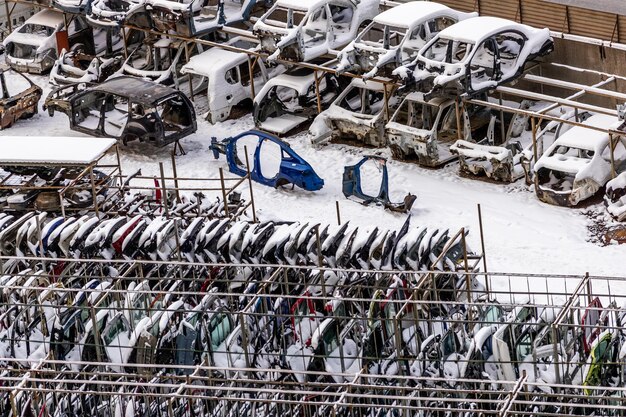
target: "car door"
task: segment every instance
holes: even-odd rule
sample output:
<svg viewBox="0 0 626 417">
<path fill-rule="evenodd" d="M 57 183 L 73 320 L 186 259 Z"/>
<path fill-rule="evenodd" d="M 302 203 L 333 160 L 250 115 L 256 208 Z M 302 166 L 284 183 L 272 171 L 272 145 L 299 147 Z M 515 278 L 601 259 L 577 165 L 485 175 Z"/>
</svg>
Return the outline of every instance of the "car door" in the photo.
<svg viewBox="0 0 626 417">
<path fill-rule="evenodd" d="M 329 39 L 329 49 L 334 49 L 350 42 L 356 33 L 357 28 L 354 26 L 357 25 L 355 18 L 357 14 L 355 6 L 353 3 L 345 4 L 335 1 L 331 1 L 328 5 L 329 31 L 328 41 Z"/>
<path fill-rule="evenodd" d="M 490 37 L 481 42 L 476 49 L 471 58 L 466 70 L 467 71 L 466 86 L 466 91 L 472 91 L 474 92 L 484 90 L 492 85 L 492 83 L 500 78 L 497 53 L 497 47 L 494 38 Z"/>
</svg>

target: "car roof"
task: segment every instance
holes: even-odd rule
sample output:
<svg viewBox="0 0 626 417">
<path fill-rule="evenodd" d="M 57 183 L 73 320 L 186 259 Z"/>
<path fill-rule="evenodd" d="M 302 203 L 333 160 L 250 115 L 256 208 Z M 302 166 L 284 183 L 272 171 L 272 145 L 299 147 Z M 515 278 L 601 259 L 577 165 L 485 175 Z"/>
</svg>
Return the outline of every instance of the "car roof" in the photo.
<svg viewBox="0 0 626 417">
<path fill-rule="evenodd" d="M 509 20 L 495 17 L 483 16 L 479 16 L 461 21 L 443 30 L 439 33 L 439 37 L 449 39 L 453 39 L 467 42 L 475 44 L 488 37 L 499 32 L 507 30 L 515 30 L 523 33 L 527 36 L 532 33 L 541 30 Z"/>
<path fill-rule="evenodd" d="M 63 15 L 61 12 L 55 10 L 45 9 L 47 10 L 42 10 L 27 19 L 26 23 L 32 24 L 36 24 L 56 28 L 59 24 L 64 22 Z"/>
<path fill-rule="evenodd" d="M 320 5 L 326 4 L 328 0 L 279 0 L 275 3 L 278 5 L 286 8 L 290 8 L 302 10 L 310 10 Z"/>
<path fill-rule="evenodd" d="M 133 101 L 139 102 L 147 104 L 152 104 L 161 99 L 179 92 L 171 87 L 164 86 L 153 82 L 130 76 L 123 76 L 108 80 L 94 87 L 89 89 L 89 91 L 100 91 L 122 96 L 132 97 Z"/>
<path fill-rule="evenodd" d="M 429 18 L 438 16 L 443 12 L 449 12 L 449 14 L 458 14 L 460 13 L 444 5 L 435 2 L 425 1 L 415 1 L 396 6 L 390 9 L 385 11 L 374 18 L 375 22 L 385 25 L 408 28 Z"/>
<path fill-rule="evenodd" d="M 583 126 L 573 126 L 555 141 L 555 144 L 580 149 L 600 151 L 609 143 L 609 133 L 602 131 L 589 129 Z M 615 128 L 621 123 L 616 116 L 601 114 L 595 114 L 583 122 L 582 125 L 606 129 Z"/>
</svg>

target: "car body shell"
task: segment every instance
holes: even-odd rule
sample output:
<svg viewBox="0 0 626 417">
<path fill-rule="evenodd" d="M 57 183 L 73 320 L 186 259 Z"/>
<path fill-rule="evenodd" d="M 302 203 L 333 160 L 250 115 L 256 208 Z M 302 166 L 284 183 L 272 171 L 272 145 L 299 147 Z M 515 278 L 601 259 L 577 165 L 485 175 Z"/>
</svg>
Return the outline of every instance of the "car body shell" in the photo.
<svg viewBox="0 0 626 417">
<path fill-rule="evenodd" d="M 79 51 L 69 52 L 63 49 L 52 68 L 50 74 L 50 83 L 54 85 L 64 85 L 83 82 L 99 83 L 104 81 L 121 68 L 122 60 L 120 57 L 103 58 L 85 54 Z"/>
<path fill-rule="evenodd" d="M 609 134 L 600 130 L 594 130 L 581 126 L 574 126 L 555 141 L 538 160 L 534 167 L 536 192 L 539 200 L 552 204 L 564 206 L 574 206 L 596 194 L 611 179 L 611 158 L 613 158 L 617 174 L 622 171 L 626 162 L 626 151 L 623 138 L 615 138 L 613 157 L 609 148 L 610 140 Z M 618 119 L 613 116 L 597 114 L 588 119 L 582 124 L 599 129 L 607 129 L 619 125 Z"/>
<path fill-rule="evenodd" d="M 266 13 L 255 23 L 253 31 L 259 38 L 262 51 L 273 55 L 269 58 L 277 58 L 294 61 L 307 61 L 325 55 L 330 51 L 343 47 L 355 38 L 361 26 L 365 23 L 370 21 L 378 14 L 379 0 L 278 0 L 270 10 Z M 274 20 L 277 17 L 286 21 Z"/>
<path fill-rule="evenodd" d="M 218 144 L 216 138 L 212 142 L 211 148 L 216 159 L 221 151 L 226 155 L 230 171 L 240 176 L 247 176 L 246 162 L 239 159 L 237 149 L 237 142 L 243 138 L 256 138 L 257 142 L 252 163 L 250 167 L 250 174 L 252 179 L 264 185 L 276 187 L 288 184 L 293 184 L 308 191 L 315 191 L 323 188 L 324 182 L 315 172 L 311 165 L 293 151 L 289 144 L 270 134 L 260 131 L 252 130 L 233 137 L 227 138 Z M 280 147 L 281 153 L 281 158 L 279 172 L 272 178 L 266 177 L 262 172 L 261 148 L 265 142 L 272 142 Z"/>
<path fill-rule="evenodd" d="M 57 56 L 57 45 L 56 34 L 63 29 L 64 25 L 63 13 L 49 9 L 40 11 L 27 20 L 25 24 L 15 29 L 3 42 L 6 50 L 5 57 L 7 64 L 15 70 L 39 74 L 47 71 L 53 66 Z M 81 42 L 88 44 L 94 42 L 89 28 L 83 17 L 79 16 L 70 25 L 68 34 L 70 43 Z M 29 33 L 29 28 L 33 28 L 36 33 Z"/>
<path fill-rule="evenodd" d="M 32 82 L 29 78 L 20 73 L 19 74 L 28 84 L 27 88 L 16 92 L 14 87 L 15 81 L 9 86 L 5 77 L 5 70 L 0 73 L 0 129 L 10 128 L 17 120 L 31 117 L 38 112 L 38 104 L 42 94 L 43 90 Z"/>
<path fill-rule="evenodd" d="M 234 107 L 246 101 L 254 99 L 252 83 L 250 81 L 249 70 L 251 63 L 246 53 L 240 53 L 218 48 L 213 48 L 191 58 L 181 69 L 181 74 L 195 76 L 194 85 L 194 97 L 196 93 L 196 87 L 200 90 L 205 88 L 208 102 L 208 109 L 207 120 L 212 123 L 223 121 L 229 118 Z M 256 62 L 253 72 L 254 86 L 255 91 L 259 91 L 269 79 L 285 71 L 283 65 L 273 66 L 267 66 L 265 62 L 261 59 Z M 246 48 L 253 47 L 257 44 L 235 38 L 226 44 Z"/>
<path fill-rule="evenodd" d="M 465 94 L 472 95 L 484 92 L 504 83 L 512 81 L 521 75 L 527 62 L 550 53 L 554 45 L 548 29 L 538 29 L 501 18 L 481 16 L 461 21 L 441 31 L 421 49 L 413 63 L 397 68 L 393 73 L 409 83 L 417 82 L 423 84 L 422 91 L 444 90 L 456 94 Z"/>
<path fill-rule="evenodd" d="M 132 77 L 123 76 L 109 80 L 99 85 L 90 87 L 71 96 L 67 99 L 70 119 L 70 128 L 93 136 L 118 138 L 125 143 L 132 140 L 148 141 L 160 147 L 176 141 L 196 131 L 197 127 L 193 105 L 184 94 L 171 88 Z M 118 116 L 112 121 L 110 112 L 115 112 Z M 141 108 L 144 114 L 137 113 L 137 108 Z M 100 106 L 100 110 L 95 109 Z"/>
<path fill-rule="evenodd" d="M 257 128 L 279 135 L 283 135 L 312 119 L 319 113 L 316 89 L 316 81 L 319 85 L 318 89 L 320 98 L 319 105 L 321 109 L 326 109 L 341 91 L 340 82 L 337 77 L 331 74 L 316 76 L 313 71 L 306 69 L 298 69 L 298 70 L 279 75 L 269 80 L 258 93 L 254 100 L 254 121 Z"/>
<path fill-rule="evenodd" d="M 377 82 L 354 79 L 350 84 L 337 98 L 328 109 L 318 115 L 311 126 L 310 131 L 314 135 L 313 142 L 319 142 L 328 138 L 332 141 L 339 142 L 353 140 L 370 146 L 379 147 L 388 145 L 384 134 L 385 120 L 385 85 Z M 389 91 L 389 105 L 393 106 L 397 99 Z"/>
<path fill-rule="evenodd" d="M 193 0 L 187 3 L 168 0 L 146 0 L 133 5 L 125 16 L 115 16 L 116 21 L 124 21 L 132 25 L 161 32 L 170 32 L 185 36 L 204 36 L 212 33 L 225 26 L 230 26 L 240 24 L 249 20 L 252 15 L 265 6 L 265 2 L 260 0 L 224 1 L 214 1 Z"/>
<path fill-rule="evenodd" d="M 376 16 L 370 24 L 346 47 L 338 55 L 339 64 L 337 70 L 361 73 L 368 78 L 378 75 L 390 76 L 393 69 L 400 65 L 408 64 L 414 60 L 419 50 L 442 29 L 467 18 L 476 17 L 478 13 L 466 13 L 455 10 L 435 2 L 427 1 L 412 1 L 389 9 Z M 373 32 L 382 32 L 381 39 L 373 41 L 367 38 Z"/>
</svg>

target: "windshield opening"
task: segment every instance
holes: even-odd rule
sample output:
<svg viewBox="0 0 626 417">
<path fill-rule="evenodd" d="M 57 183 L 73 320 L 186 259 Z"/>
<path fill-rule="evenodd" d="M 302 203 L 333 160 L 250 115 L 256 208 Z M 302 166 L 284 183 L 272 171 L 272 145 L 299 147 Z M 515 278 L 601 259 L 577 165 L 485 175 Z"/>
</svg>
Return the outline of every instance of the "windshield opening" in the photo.
<svg viewBox="0 0 626 417">
<path fill-rule="evenodd" d="M 435 121 L 439 110 L 439 107 L 417 101 L 406 100 L 402 104 L 395 115 L 392 121 L 412 128 L 430 130 L 434 128 Z"/>
</svg>

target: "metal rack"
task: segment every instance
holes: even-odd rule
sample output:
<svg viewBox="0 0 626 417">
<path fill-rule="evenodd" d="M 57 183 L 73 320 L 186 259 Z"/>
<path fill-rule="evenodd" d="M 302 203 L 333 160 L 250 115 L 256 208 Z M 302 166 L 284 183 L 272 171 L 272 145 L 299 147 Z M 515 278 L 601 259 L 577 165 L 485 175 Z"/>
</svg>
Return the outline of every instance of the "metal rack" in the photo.
<svg viewBox="0 0 626 417">
<path fill-rule="evenodd" d="M 63 260 L 64 268 L 50 261 L 32 258 L 32 266 L 45 265 L 47 272 L 35 275 L 34 271 L 3 277 L 1 309 L 51 310 L 51 299 L 65 300 L 58 310 L 69 311 L 70 300 L 85 294 L 88 301 L 77 310 L 86 313 L 85 323 L 137 312 L 163 331 L 182 329 L 181 320 L 200 311 L 210 316 L 220 310 L 232 318 L 232 346 L 225 342 L 187 364 L 171 359 L 186 352 L 161 344 L 137 344 L 135 360 L 112 361 L 111 349 L 128 350 L 128 345 L 84 343 L 83 349 L 101 352 L 91 357 L 58 357 L 59 344 L 32 357 L 3 355 L 4 403 L 6 415 L 16 415 L 31 407 L 32 412 L 69 410 L 86 412 L 93 402 L 103 405 L 102 415 L 114 415 L 115 407 L 151 407 L 166 416 L 280 414 L 361 416 L 383 414 L 410 416 L 441 415 L 469 416 L 576 415 L 621 415 L 625 409 L 623 384 L 626 366 L 623 358 L 613 358 L 597 365 L 612 375 L 593 384 L 592 379 L 570 380 L 558 370 L 593 364 L 587 357 L 565 358 L 560 350 L 585 334 L 601 338 L 610 333 L 621 340 L 624 297 L 619 289 L 626 281 L 618 277 L 524 275 L 493 273 L 458 273 L 461 283 L 467 274 L 491 290 L 456 292 L 438 286 L 451 271 L 365 271 L 273 265 L 217 265 L 184 263 L 87 261 Z M 494 367 L 509 365 L 519 368 L 519 375 L 511 379 L 492 379 L 467 373 L 454 378 L 445 373 L 417 372 L 420 363 L 439 360 L 423 351 L 411 350 L 410 329 L 423 328 L 425 337 L 454 327 L 476 337 L 478 327 L 506 327 L 514 313 L 492 319 L 479 314 L 493 308 L 515 313 L 524 307 L 544 311 L 540 334 L 548 336 L 549 342 L 542 344 L 543 356 L 534 351 L 518 362 L 495 362 Z M 292 365 L 308 355 L 279 345 L 290 340 L 306 349 L 308 344 L 293 335 L 307 335 L 306 324 L 316 320 L 329 326 L 336 324 L 360 346 L 356 355 L 348 355 L 349 340 L 337 338 L 340 349 L 329 353 L 313 349 L 311 360 L 325 364 L 301 369 Z M 448 366 L 481 365 L 474 356 L 440 362 Z M 548 365 L 555 369 L 553 381 L 539 377 Z M 368 338 L 377 328 L 383 329 L 380 339 Z M 531 327 L 540 323 L 539 316 L 523 325 Z M 127 300 L 143 297 L 145 302 L 133 305 Z M 85 284 L 95 278 L 100 284 L 85 288 Z M 12 341 L 4 330 L 3 346 Z M 156 350 L 154 356 L 144 353 L 149 346 Z M 591 322 L 589 316 L 609 318 Z M 24 282 L 37 275 L 41 281 Z M 167 298 L 169 305 L 154 303 Z M 290 309 L 277 309 L 277 305 L 289 305 Z M 316 348 L 318 342 L 310 341 L 308 347 Z M 263 340 L 271 333 L 273 342 Z M 360 366 L 347 365 L 354 359 Z M 0 320 L 6 329 L 6 315 Z M 335 370 L 330 364 L 343 364 Z"/>
</svg>

